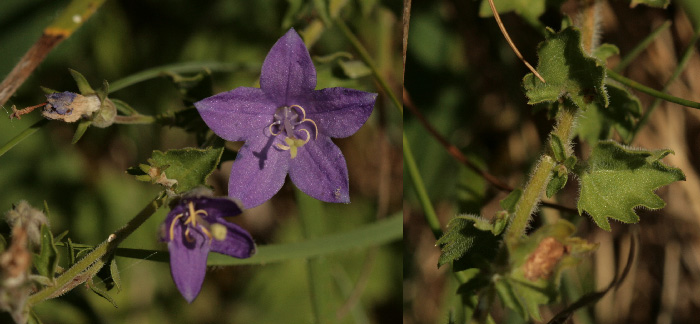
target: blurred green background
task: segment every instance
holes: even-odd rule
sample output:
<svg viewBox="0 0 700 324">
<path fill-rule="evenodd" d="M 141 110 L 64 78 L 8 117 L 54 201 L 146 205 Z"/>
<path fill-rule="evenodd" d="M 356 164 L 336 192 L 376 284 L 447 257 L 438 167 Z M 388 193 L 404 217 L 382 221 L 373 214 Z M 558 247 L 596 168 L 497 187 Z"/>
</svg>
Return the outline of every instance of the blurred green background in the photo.
<svg viewBox="0 0 700 324">
<path fill-rule="evenodd" d="M 95 88 L 106 78 L 110 83 L 148 68 L 183 62 L 221 62 L 238 64 L 234 70 L 213 72 L 214 94 L 241 86 L 257 86 L 260 67 L 268 49 L 292 26 L 303 35 L 308 26 L 318 23 L 320 17 L 312 1 L 167 1 L 108 0 L 89 20 L 68 39 L 59 44 L 0 111 L 0 143 L 6 142 L 41 118 L 37 111 L 18 120 L 8 120 L 11 105 L 21 108 L 45 101 L 40 85 L 61 91 L 78 91 L 67 69 L 79 70 Z M 55 235 L 67 230 L 74 243 L 98 244 L 146 205 L 161 189 L 138 181 L 124 172 L 129 167 L 144 163 L 152 151 L 195 146 L 195 138 L 181 129 L 154 125 L 114 125 L 105 129 L 90 128 L 77 145 L 69 144 L 76 126 L 52 121 L 0 158 L 0 210 L 7 210 L 22 198 L 39 209 L 46 202 L 50 209 L 51 230 Z M 189 306 L 179 294 L 171 280 L 168 264 L 141 260 L 118 258 L 123 288 L 122 292 L 110 291 L 119 309 L 82 286 L 59 298 L 39 304 L 35 309 L 43 323 L 309 323 L 312 319 L 306 260 L 296 260 L 273 264 L 210 269 L 199 297 Z M 401 117 L 382 92 L 368 123 L 353 137 L 334 141 L 342 148 L 348 162 L 352 203 L 348 205 L 325 205 L 327 227 L 330 234 L 360 227 L 401 209 L 401 164 L 399 138 L 402 128 Z M 339 323 L 400 323 L 402 246 L 397 242 L 389 245 L 327 256 L 333 278 L 333 303 L 339 310 L 356 287 L 361 299 L 348 311 L 340 311 Z M 365 45 L 396 94 L 401 92 L 400 16 L 402 4 L 397 1 L 364 0 L 347 2 L 339 14 Z M 51 21 L 70 1 L 28 0 L 3 0 L 0 4 L 0 76 L 5 76 Z M 303 241 L 290 182 L 270 202 L 245 212 L 237 222 L 249 230 L 259 245 Z M 124 100 L 141 113 L 153 115 L 186 108 L 175 86 L 163 76 L 115 92 L 109 97 Z M 340 86 L 380 93 L 371 76 L 347 77 L 336 60 L 320 60 L 316 63 L 319 88 Z M 324 29 L 310 50 L 313 58 L 344 52 L 356 53 L 336 26 Z M 157 241 L 158 227 L 168 210 L 162 209 L 120 246 L 162 250 L 166 247 Z M 231 163 L 227 162 L 209 178 L 218 195 L 225 195 Z M 4 222 L 0 227 L 5 234 L 9 230 Z"/>
</svg>

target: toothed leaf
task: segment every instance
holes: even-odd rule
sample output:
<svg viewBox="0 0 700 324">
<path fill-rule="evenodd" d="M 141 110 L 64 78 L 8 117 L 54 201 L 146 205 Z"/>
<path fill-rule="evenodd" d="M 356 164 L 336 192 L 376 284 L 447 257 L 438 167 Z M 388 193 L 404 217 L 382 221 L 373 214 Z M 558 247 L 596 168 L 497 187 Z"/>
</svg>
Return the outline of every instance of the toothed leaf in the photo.
<svg viewBox="0 0 700 324">
<path fill-rule="evenodd" d="M 646 151 L 626 148 L 612 141 L 602 141 L 596 145 L 588 162 L 587 168 L 579 175 L 581 188 L 578 203 L 578 208 L 580 215 L 585 211 L 591 216 L 598 226 L 608 231 L 612 230 L 607 218 L 612 218 L 625 223 L 636 223 L 640 219 L 633 209 L 639 205 L 651 209 L 659 209 L 665 206 L 665 202 L 653 192 L 658 188 L 676 181 L 685 180 L 685 176 L 680 169 L 666 166 L 659 160 L 673 151 L 669 150 Z"/>
<path fill-rule="evenodd" d="M 599 140 L 611 139 L 612 135 L 612 131 L 614 128 L 625 142 L 631 140 L 632 135 L 642 111 L 640 102 L 636 97 L 625 89 L 617 86 L 608 84 L 607 89 L 610 105 L 606 108 L 596 104 L 590 106 L 586 111 L 582 112 L 578 122 L 577 133 L 580 138 L 591 144 L 595 143 Z"/>
<path fill-rule="evenodd" d="M 545 102 L 554 102 L 563 97 L 569 98 L 579 108 L 586 109 L 595 103 L 607 108 L 608 98 L 604 87 L 605 69 L 597 59 L 585 55 L 581 46 L 581 35 L 579 30 L 574 27 L 569 27 L 557 33 L 550 29 L 546 31 L 546 40 L 539 45 L 538 50 L 539 61 L 537 68 L 538 73 L 546 80 L 545 84 L 532 73 L 527 74 L 522 81 L 530 104 L 535 104 Z"/>
<path fill-rule="evenodd" d="M 438 267 L 450 262 L 460 260 L 459 269 L 473 268 L 473 262 L 479 258 L 491 259 L 495 256 L 498 245 L 499 237 L 492 234 L 492 228 L 487 221 L 477 216 L 469 215 L 464 215 L 452 219 L 448 224 L 446 233 L 435 243 L 441 247 L 441 255 L 438 261 Z"/>
</svg>

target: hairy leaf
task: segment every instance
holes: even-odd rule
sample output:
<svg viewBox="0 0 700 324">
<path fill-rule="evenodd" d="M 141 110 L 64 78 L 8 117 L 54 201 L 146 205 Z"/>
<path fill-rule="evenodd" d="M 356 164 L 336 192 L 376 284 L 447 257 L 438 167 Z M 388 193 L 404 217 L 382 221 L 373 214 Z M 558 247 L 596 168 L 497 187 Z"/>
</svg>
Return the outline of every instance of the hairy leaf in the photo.
<svg viewBox="0 0 700 324">
<path fill-rule="evenodd" d="M 612 218 L 627 223 L 635 223 L 639 221 L 639 217 L 634 211 L 634 207 L 641 206 L 651 209 L 659 209 L 665 206 L 665 202 L 653 192 L 658 188 L 676 181 L 685 180 L 683 172 L 679 169 L 666 166 L 660 160 L 673 151 L 669 150 L 646 151 L 626 148 L 612 141 L 602 141 L 597 144 L 593 151 L 587 167 L 579 176 L 581 188 L 578 203 L 578 208 L 580 215 L 584 211 L 590 214 L 598 226 L 606 230 L 612 230 L 607 219 Z"/>
<path fill-rule="evenodd" d="M 514 12 L 529 21 L 536 21 L 545 11 L 546 0 L 494 0 L 494 5 L 499 13 L 500 14 L 510 12 Z M 479 17 L 492 17 L 493 14 L 488 0 L 482 0 L 479 12 Z"/>
<path fill-rule="evenodd" d="M 186 192 L 196 187 L 206 185 L 206 179 L 217 167 L 224 149 L 223 147 L 215 148 L 210 148 L 204 149 L 198 149 L 190 148 L 171 150 L 163 152 L 157 150 L 153 151 L 152 158 L 148 160 L 149 165 L 141 164 L 139 168 L 131 168 L 126 172 L 136 176 L 140 180 L 151 181 L 162 185 L 179 193 Z"/>
<path fill-rule="evenodd" d="M 581 46 L 581 35 L 579 30 L 574 27 L 569 27 L 557 33 L 550 29 L 546 30 L 546 40 L 539 45 L 538 50 L 539 59 L 537 69 L 540 75 L 546 80 L 545 84 L 531 73 L 527 74 L 522 81 L 530 104 L 558 101 L 563 98 L 568 98 L 578 107 L 584 109 L 596 104 L 604 107 L 608 107 L 608 99 L 604 84 L 605 74 L 605 69 L 598 60 L 585 54 Z"/>
<path fill-rule="evenodd" d="M 630 141 L 638 120 L 642 113 L 641 104 L 637 98 L 625 89 L 614 85 L 608 84 L 607 89 L 610 105 L 606 108 L 599 105 L 591 105 L 586 111 L 582 112 L 578 121 L 577 133 L 580 138 L 591 144 L 595 143 L 599 140 L 610 139 L 614 128 L 625 142 Z"/>
<path fill-rule="evenodd" d="M 450 262 L 459 260 L 465 257 L 464 262 L 460 264 L 460 268 L 464 269 L 473 267 L 473 262 L 480 258 L 492 259 L 495 255 L 498 247 L 499 236 L 493 235 L 491 228 L 484 228 L 490 225 L 488 221 L 477 216 L 469 215 L 464 215 L 452 219 L 448 224 L 447 232 L 435 243 L 441 247 L 441 255 L 438 261 L 438 267 Z"/>
</svg>

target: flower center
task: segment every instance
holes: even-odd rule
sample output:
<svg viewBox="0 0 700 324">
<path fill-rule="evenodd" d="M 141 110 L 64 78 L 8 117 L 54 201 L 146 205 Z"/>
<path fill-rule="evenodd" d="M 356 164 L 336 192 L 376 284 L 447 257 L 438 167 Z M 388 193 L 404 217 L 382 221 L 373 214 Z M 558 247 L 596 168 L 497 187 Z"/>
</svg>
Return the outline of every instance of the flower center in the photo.
<svg viewBox="0 0 700 324">
<path fill-rule="evenodd" d="M 189 242 L 195 242 L 190 233 L 192 228 L 199 228 L 208 238 L 209 243 L 211 243 L 212 239 L 223 240 L 226 235 L 226 227 L 219 224 L 210 224 L 201 217 L 209 214 L 203 209 L 195 210 L 193 202 L 188 202 L 188 210 L 183 213 L 176 215 L 170 225 L 169 232 L 171 242 L 174 238 L 174 229 L 178 219 L 185 227 L 185 239 Z M 211 234 L 213 230 L 214 234 Z"/>
<path fill-rule="evenodd" d="M 313 120 L 306 118 L 306 114 L 304 108 L 298 105 L 291 105 L 278 108 L 274 115 L 273 121 L 268 128 L 271 134 L 275 136 L 285 133 L 285 140 L 286 145 L 279 143 L 275 144 L 278 149 L 290 151 L 291 158 L 295 158 L 297 154 L 297 149 L 306 144 L 311 138 L 310 132 L 305 128 L 298 127 L 305 123 L 312 125 L 315 133 L 314 138 L 316 140 L 318 133 L 318 128 L 316 124 Z M 299 138 L 295 131 L 305 134 L 305 139 Z"/>
</svg>

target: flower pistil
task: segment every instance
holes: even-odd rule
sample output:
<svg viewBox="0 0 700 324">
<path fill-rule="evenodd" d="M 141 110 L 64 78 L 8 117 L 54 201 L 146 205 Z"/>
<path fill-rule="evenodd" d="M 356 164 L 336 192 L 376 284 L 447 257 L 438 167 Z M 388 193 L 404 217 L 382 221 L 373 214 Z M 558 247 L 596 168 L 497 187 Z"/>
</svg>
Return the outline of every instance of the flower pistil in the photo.
<svg viewBox="0 0 700 324">
<path fill-rule="evenodd" d="M 296 127 L 306 123 L 312 124 L 315 132 L 314 141 L 318 135 L 318 128 L 315 122 L 311 119 L 306 118 L 306 113 L 303 107 L 296 105 L 279 107 L 274 115 L 274 120 L 268 127 L 270 134 L 276 136 L 283 132 L 286 134 L 285 141 L 286 145 L 278 143 L 275 146 L 282 150 L 289 150 L 290 152 L 291 158 L 295 158 L 297 154 L 297 149 L 308 143 L 311 138 L 310 133 L 307 129 L 303 128 L 297 130 L 306 134 L 306 139 L 301 139 L 294 133 Z"/>
<path fill-rule="evenodd" d="M 226 237 L 226 230 L 225 226 L 214 226 L 205 221 L 200 215 L 208 216 L 208 213 L 204 209 L 195 210 L 193 202 L 188 202 L 188 210 L 183 213 L 176 215 L 171 222 L 169 229 L 170 240 L 173 240 L 175 235 L 174 230 L 177 221 L 184 217 L 186 218 L 183 224 L 186 227 L 185 232 L 185 239 L 189 242 L 194 242 L 194 238 L 191 237 L 190 232 L 190 228 L 199 228 L 202 232 L 202 233 L 208 237 L 210 245 L 213 239 L 222 240 Z M 211 231 L 215 232 L 213 235 Z M 224 233 L 221 233 L 222 229 Z"/>
</svg>

